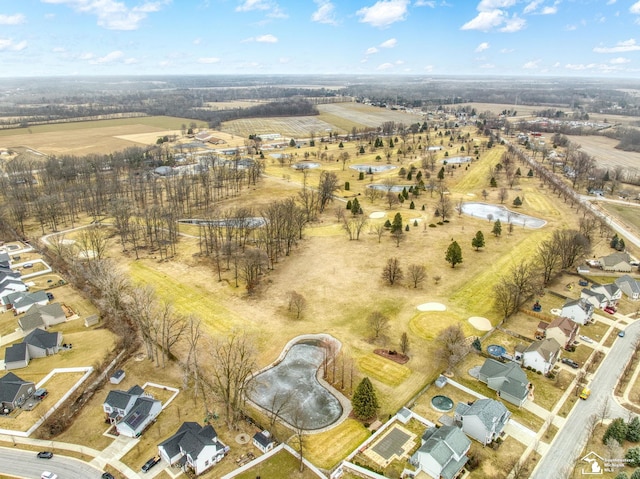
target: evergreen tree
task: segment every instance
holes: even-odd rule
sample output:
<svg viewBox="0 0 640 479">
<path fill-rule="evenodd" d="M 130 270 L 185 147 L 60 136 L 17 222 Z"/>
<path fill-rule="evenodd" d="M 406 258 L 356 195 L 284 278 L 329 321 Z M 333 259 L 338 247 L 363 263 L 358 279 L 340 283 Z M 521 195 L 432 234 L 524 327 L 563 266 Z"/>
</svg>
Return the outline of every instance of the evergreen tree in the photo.
<svg viewBox="0 0 640 479">
<path fill-rule="evenodd" d="M 350 189 L 350 182 L 346 181 L 348 182 L 345 182 L 345 186 L 344 187 L 345 191 L 349 191 Z"/>
<path fill-rule="evenodd" d="M 502 228 L 501 227 L 501 223 L 499 219 L 497 219 L 494 224 L 492 231 L 492 235 L 493 234 L 497 237 L 501 235 Z"/>
<path fill-rule="evenodd" d="M 481 248 L 485 246 L 485 242 L 483 234 L 481 231 L 477 231 L 476 235 L 475 236 L 472 240 L 472 246 L 478 251 L 480 247 Z"/>
<path fill-rule="evenodd" d="M 620 472 L 613 478 L 616 479 L 629 479 L 629 476 L 624 472 Z"/>
<path fill-rule="evenodd" d="M 358 385 L 352 397 L 352 406 L 355 416 L 359 419 L 366 420 L 374 417 L 379 406 L 374 388 L 368 377 L 364 377 Z"/>
<path fill-rule="evenodd" d="M 490 187 L 494 188 L 497 187 L 497 183 L 495 179 L 495 177 L 492 177 L 490 181 Z"/>
<path fill-rule="evenodd" d="M 338 147 L 341 149 L 345 148 L 344 147 L 343 143 L 341 142 L 343 141 L 340 142 Z"/>
<path fill-rule="evenodd" d="M 477 350 L 477 351 L 481 351 L 482 350 L 481 343 L 480 339 L 477 336 L 472 343 L 473 348 Z"/>
<path fill-rule="evenodd" d="M 629 479 L 640 479 L 640 469 L 636 469 L 631 475 Z"/>
<path fill-rule="evenodd" d="M 640 441 L 640 419 L 638 416 L 634 416 L 628 423 L 626 439 L 631 442 L 635 443 Z M 640 466 L 640 463 L 637 465 Z"/>
<path fill-rule="evenodd" d="M 639 467 L 640 465 L 640 447 L 634 447 L 629 449 L 628 449 L 624 457 L 629 461 L 628 465 L 632 467 Z"/>
<path fill-rule="evenodd" d="M 461 249 L 457 242 L 453 241 L 447 249 L 445 257 L 446 261 L 452 265 L 452 268 L 455 268 L 455 265 L 462 263 L 462 254 Z"/>
<path fill-rule="evenodd" d="M 351 211 L 353 215 L 357 215 L 361 213 L 361 207 L 357 198 L 354 198 L 353 202 L 352 203 Z"/>
<path fill-rule="evenodd" d="M 291 147 L 295 147 L 296 145 L 296 143 L 294 139 L 292 138 L 289 143 L 290 148 Z"/>
<path fill-rule="evenodd" d="M 408 231 L 406 232 L 410 231 L 410 227 L 408 223 L 405 227 L 405 231 Z"/>
<path fill-rule="evenodd" d="M 623 238 L 620 238 L 617 245 L 616 250 L 619 251 L 624 251 L 626 247 L 625 243 Z"/>
<path fill-rule="evenodd" d="M 402 218 L 400 213 L 396 213 L 394 217 L 393 221 L 391 225 L 391 233 L 394 233 L 398 231 L 402 232 L 403 224 Z"/>
<path fill-rule="evenodd" d="M 415 209 L 415 205 L 413 201 L 411 201 L 410 205 L 410 209 Z"/>
<path fill-rule="evenodd" d="M 439 171 L 437 177 L 440 181 L 444 180 L 445 174 L 445 170 L 443 166 Z"/>
<path fill-rule="evenodd" d="M 346 205 L 346 209 L 348 210 L 352 210 L 352 204 L 351 200 L 348 200 Z"/>
<path fill-rule="evenodd" d="M 618 243 L 620 240 L 616 232 L 613 237 L 610 243 L 610 247 L 616 249 L 618 248 Z"/>
<path fill-rule="evenodd" d="M 521 170 L 519 167 L 518 168 L 515 173 L 516 176 L 520 176 L 522 175 Z"/>
<path fill-rule="evenodd" d="M 359 152 L 360 154 L 364 154 L 365 153 L 365 149 L 364 146 L 360 146 Z"/>
<path fill-rule="evenodd" d="M 528 177 L 533 177 L 534 175 L 532 168 L 531 170 L 530 168 L 527 174 Z"/>
<path fill-rule="evenodd" d="M 409 194 L 406 188 L 407 187 L 404 187 L 402 192 L 402 196 L 403 196 L 405 200 L 409 198 Z"/>
<path fill-rule="evenodd" d="M 622 418 L 615 418 L 610 424 L 606 430 L 603 436 L 603 444 L 606 444 L 608 439 L 613 438 L 621 444 L 623 443 L 626 437 L 627 433 L 627 425 Z"/>
<path fill-rule="evenodd" d="M 513 206 L 516 207 L 520 207 L 522 205 L 522 201 L 518 195 L 514 200 L 513 202 Z"/>
</svg>

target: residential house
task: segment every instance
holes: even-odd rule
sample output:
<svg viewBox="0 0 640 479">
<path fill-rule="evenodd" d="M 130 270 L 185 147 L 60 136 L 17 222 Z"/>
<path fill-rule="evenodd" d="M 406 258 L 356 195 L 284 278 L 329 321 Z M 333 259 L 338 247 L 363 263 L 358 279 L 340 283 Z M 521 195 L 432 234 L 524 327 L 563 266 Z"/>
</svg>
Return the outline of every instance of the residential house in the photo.
<svg viewBox="0 0 640 479">
<path fill-rule="evenodd" d="M 253 437 L 253 445 L 257 448 L 264 453 L 268 452 L 274 447 L 275 441 L 273 437 L 269 431 L 265 430 L 256 433 Z"/>
<path fill-rule="evenodd" d="M 553 367 L 559 358 L 561 346 L 559 342 L 552 338 L 542 339 L 544 340 L 534 341 L 529 346 L 517 345 L 515 355 L 516 360 L 521 360 L 524 367 L 539 371 L 546 375 Z"/>
<path fill-rule="evenodd" d="M 479 372 L 478 380 L 486 384 L 491 389 L 497 391 L 499 397 L 517 406 L 522 406 L 527 399 L 529 394 L 530 385 L 525 372 L 521 369 L 519 364 L 511 361 L 506 363 L 502 363 L 494 359 L 486 359 Z"/>
<path fill-rule="evenodd" d="M 59 303 L 54 303 L 45 305 L 35 304 L 28 309 L 25 314 L 18 319 L 18 323 L 21 329 L 26 332 L 30 331 L 36 328 L 40 328 L 47 329 L 53 325 L 63 323 L 66 319 L 64 311 Z"/>
<path fill-rule="evenodd" d="M 635 301 L 640 299 L 640 281 L 636 280 L 628 275 L 623 275 L 615 280 L 615 282 L 624 294 L 631 300 Z"/>
<path fill-rule="evenodd" d="M 33 304 L 45 305 L 49 303 L 48 297 L 45 291 L 38 291 L 33 293 L 27 292 L 18 292 L 7 295 L 6 298 L 7 303 L 12 305 L 12 308 L 17 315 L 26 312 Z"/>
<path fill-rule="evenodd" d="M 622 292 L 618 285 L 614 283 L 604 284 L 592 283 L 591 290 L 597 293 L 603 294 L 607 300 L 607 306 L 616 306 L 618 302 L 622 297 Z"/>
<path fill-rule="evenodd" d="M 36 328 L 25 337 L 23 341 L 27 346 L 30 358 L 40 358 L 52 355 L 58 353 L 60 347 L 62 343 L 62 332 L 50 332 L 37 328 Z"/>
<path fill-rule="evenodd" d="M 17 272 L 15 276 L 7 274 L 3 275 L 0 274 L 0 299 L 3 305 L 9 304 L 6 300 L 7 296 L 13 293 L 20 292 L 24 292 L 28 291 L 28 286 L 19 278 L 19 274 Z"/>
<path fill-rule="evenodd" d="M 594 306 L 594 308 L 602 309 L 608 305 L 608 301 L 606 296 L 602 293 L 596 292 L 584 287 L 581 292 L 581 298 L 584 299 Z"/>
<path fill-rule="evenodd" d="M 150 423 L 154 421 L 162 409 L 162 405 L 160 401 L 153 399 L 150 395 L 146 394 L 140 386 L 136 385 L 127 391 L 113 390 L 109 392 L 103 405 L 103 409 L 111 423 L 115 425 L 117 433 L 130 437 L 138 437 Z"/>
<path fill-rule="evenodd" d="M 411 464 L 434 479 L 453 479 L 459 476 L 468 460 L 467 453 L 470 448 L 471 442 L 458 427 L 445 425 L 439 428 L 428 428 L 422 437 L 422 445 L 410 458 Z"/>
<path fill-rule="evenodd" d="M 562 308 L 560 316 L 568 318 L 581 325 L 585 325 L 591 321 L 594 310 L 594 306 L 583 298 L 572 300 L 567 300 Z"/>
<path fill-rule="evenodd" d="M 600 258 L 600 263 L 604 271 L 621 272 L 632 272 L 632 266 L 630 263 L 631 259 L 629 254 L 625 252 L 617 252 Z"/>
<path fill-rule="evenodd" d="M 26 343 L 22 342 L 20 343 L 14 344 L 6 348 L 5 353 L 5 357 L 4 361 L 6 370 L 10 370 L 23 368 L 27 367 L 30 361 L 30 357 Z"/>
<path fill-rule="evenodd" d="M 173 436 L 158 445 L 159 456 L 172 465 L 179 464 L 184 471 L 191 470 L 197 475 L 201 474 L 221 460 L 230 449 L 218 439 L 216 431 L 211 425 L 201 426 L 194 422 L 185 422 Z"/>
<path fill-rule="evenodd" d="M 571 347 L 578 336 L 579 332 L 579 325 L 568 318 L 560 316 L 554 319 L 547 327 L 545 331 L 546 338 L 551 338 L 556 340 L 563 348 L 567 349 Z"/>
<path fill-rule="evenodd" d="M 23 380 L 11 372 L 0 378 L 0 405 L 4 411 L 8 411 L 9 412 L 16 408 L 21 406 L 34 392 L 36 388 L 34 382 Z"/>
<path fill-rule="evenodd" d="M 463 403 L 458 403 L 454 412 L 454 420 L 462 429 L 464 433 L 485 445 L 490 443 L 500 436 L 511 415 L 510 411 L 499 401 L 492 399 L 478 399 L 471 404 Z"/>
</svg>

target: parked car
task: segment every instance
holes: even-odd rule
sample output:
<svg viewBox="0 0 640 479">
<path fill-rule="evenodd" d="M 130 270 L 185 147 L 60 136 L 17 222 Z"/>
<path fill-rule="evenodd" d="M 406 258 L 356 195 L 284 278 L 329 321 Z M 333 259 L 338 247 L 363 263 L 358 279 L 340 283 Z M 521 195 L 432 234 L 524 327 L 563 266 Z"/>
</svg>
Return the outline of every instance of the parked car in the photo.
<svg viewBox="0 0 640 479">
<path fill-rule="evenodd" d="M 49 301 L 52 301 L 54 299 L 54 295 L 52 293 L 48 292 L 46 294 Z"/>
<path fill-rule="evenodd" d="M 563 358 L 562 357 L 561 362 L 575 369 L 577 369 L 580 367 L 578 363 L 572 359 L 568 358 Z"/>
<path fill-rule="evenodd" d="M 615 308 L 611 306 L 608 306 L 603 309 L 606 313 L 610 314 L 614 314 L 616 311 L 616 309 Z"/>
<path fill-rule="evenodd" d="M 589 397 L 591 392 L 590 389 L 585 387 L 582 391 L 580 395 L 580 399 L 587 400 Z"/>
<path fill-rule="evenodd" d="M 147 472 L 152 468 L 158 463 L 159 463 L 161 459 L 159 456 L 155 456 L 147 461 L 141 468 L 142 472 Z"/>
<path fill-rule="evenodd" d="M 588 343 L 593 343 L 594 341 L 594 340 L 586 336 L 581 335 L 579 338 L 584 341 Z"/>
<path fill-rule="evenodd" d="M 57 474 L 48 471 L 44 471 L 41 476 L 41 479 L 56 479 L 58 478 Z"/>
<path fill-rule="evenodd" d="M 41 459 L 50 459 L 53 457 L 53 453 L 49 451 L 42 451 L 37 453 L 37 457 Z"/>
<path fill-rule="evenodd" d="M 44 399 L 48 394 L 48 391 L 44 388 L 38 388 L 34 393 L 34 398 L 40 400 Z"/>
<path fill-rule="evenodd" d="M 32 268 L 33 266 L 33 264 L 31 263 L 25 263 L 24 265 L 23 263 L 23 268 Z"/>
<path fill-rule="evenodd" d="M 104 472 L 101 477 L 103 479 L 115 479 L 113 475 L 107 472 Z"/>
<path fill-rule="evenodd" d="M 619 337 L 623 338 L 625 335 L 625 331 L 623 330 L 621 330 L 618 334 Z"/>
</svg>

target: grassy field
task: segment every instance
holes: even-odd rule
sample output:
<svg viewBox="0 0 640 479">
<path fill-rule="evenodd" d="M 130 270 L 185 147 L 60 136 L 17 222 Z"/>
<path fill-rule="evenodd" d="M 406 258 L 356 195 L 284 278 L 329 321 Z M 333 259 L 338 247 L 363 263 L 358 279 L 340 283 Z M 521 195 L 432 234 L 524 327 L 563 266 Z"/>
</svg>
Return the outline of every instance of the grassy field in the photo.
<svg viewBox="0 0 640 479">
<path fill-rule="evenodd" d="M 636 231 L 640 231 L 640 206 L 630 206 L 622 204 L 609 202 L 600 202 L 599 205 L 608 212 L 608 213 L 621 219 L 624 224 Z"/>
</svg>

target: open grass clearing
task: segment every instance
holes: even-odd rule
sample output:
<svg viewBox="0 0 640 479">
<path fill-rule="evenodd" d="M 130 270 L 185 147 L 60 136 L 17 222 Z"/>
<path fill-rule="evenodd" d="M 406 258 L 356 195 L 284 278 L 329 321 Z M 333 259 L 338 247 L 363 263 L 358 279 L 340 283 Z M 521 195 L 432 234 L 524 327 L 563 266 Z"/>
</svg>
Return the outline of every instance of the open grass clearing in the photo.
<svg viewBox="0 0 640 479">
<path fill-rule="evenodd" d="M 317 479 L 318 476 L 306 468 L 301 472 L 299 471 L 300 463 L 299 459 L 286 451 L 282 450 L 265 461 L 260 463 L 243 473 L 235 476 L 238 479 L 254 479 L 258 477 L 267 479 L 271 478 L 294 479 Z"/>
<path fill-rule="evenodd" d="M 527 375 L 530 381 L 534 386 L 534 402 L 545 409 L 550 411 L 560 399 L 566 390 L 566 380 L 562 380 L 561 375 L 570 374 L 561 370 L 557 379 L 551 379 L 541 375 L 527 371 Z"/>
<path fill-rule="evenodd" d="M 407 125 L 423 120 L 423 115 L 414 114 L 398 110 L 392 110 L 366 105 L 359 103 L 332 103 L 317 105 L 321 115 L 328 114 L 356 123 L 371 127 L 379 127 L 386 121 L 390 121 L 401 122 Z"/>
<path fill-rule="evenodd" d="M 511 437 L 507 437 L 503 443 L 495 450 L 490 447 L 484 447 L 479 443 L 472 440 L 471 448 L 468 455 L 479 459 L 479 467 L 473 470 L 469 477 L 473 479 L 506 479 L 515 462 L 521 458 L 526 448 L 527 447 Z"/>
<path fill-rule="evenodd" d="M 390 386 L 396 387 L 402 384 L 411 374 L 411 370 L 406 366 L 395 363 L 395 362 L 375 354 L 359 357 L 358 364 L 359 369 L 364 375 L 375 379 Z"/>
<path fill-rule="evenodd" d="M 322 468 L 331 468 L 345 457 L 367 438 L 370 436 L 370 432 L 364 428 L 360 422 L 353 419 L 347 419 L 339 425 L 328 431 L 316 434 L 311 434 L 306 437 L 306 449 L 305 456 L 315 465 Z"/>
<path fill-rule="evenodd" d="M 618 218 L 633 230 L 638 231 L 640 230 L 640 206 L 629 206 L 617 203 L 607 202 L 599 202 L 600 207 L 604 209 L 612 215 Z"/>
<path fill-rule="evenodd" d="M 332 131 L 335 129 L 333 125 L 322 120 L 318 117 L 312 116 L 301 116 L 299 117 L 267 118 L 251 118 L 241 119 L 223 122 L 220 129 L 224 132 L 236 135 L 245 138 L 252 134 L 259 134 L 279 133 L 286 139 L 293 138 L 297 139 L 308 138 L 311 132 L 316 132 L 316 136 L 321 136 L 320 132 L 328 136 L 328 131 Z"/>
</svg>

